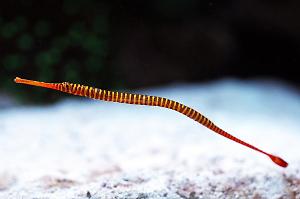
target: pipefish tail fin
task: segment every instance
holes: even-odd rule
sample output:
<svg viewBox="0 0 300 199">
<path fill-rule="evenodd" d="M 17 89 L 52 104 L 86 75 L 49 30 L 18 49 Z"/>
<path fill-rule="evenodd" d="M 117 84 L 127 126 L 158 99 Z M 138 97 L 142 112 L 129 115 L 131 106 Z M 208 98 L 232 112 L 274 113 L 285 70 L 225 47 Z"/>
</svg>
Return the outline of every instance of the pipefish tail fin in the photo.
<svg viewBox="0 0 300 199">
<path fill-rule="evenodd" d="M 285 168 L 286 167 L 288 166 L 288 163 L 281 158 L 277 156 L 269 154 L 269 156 L 274 163 L 280 166 Z"/>
<path fill-rule="evenodd" d="M 157 106 L 170 109 L 178 112 L 194 120 L 207 128 L 220 135 L 249 148 L 263 154 L 268 156 L 274 163 L 282 167 L 287 167 L 288 163 L 281 158 L 277 156 L 268 153 L 228 133 L 220 128 L 207 118 L 199 112 L 187 106 L 176 101 L 161 97 L 145 95 L 138 94 L 134 94 L 123 92 L 118 92 L 100 89 L 82 85 L 65 82 L 61 83 L 49 83 L 31 80 L 23 79 L 16 76 L 15 81 L 17 83 L 24 84 L 56 90 L 74 95 L 77 95 L 93 99 L 122 103 L 140 105 L 153 106 Z"/>
</svg>

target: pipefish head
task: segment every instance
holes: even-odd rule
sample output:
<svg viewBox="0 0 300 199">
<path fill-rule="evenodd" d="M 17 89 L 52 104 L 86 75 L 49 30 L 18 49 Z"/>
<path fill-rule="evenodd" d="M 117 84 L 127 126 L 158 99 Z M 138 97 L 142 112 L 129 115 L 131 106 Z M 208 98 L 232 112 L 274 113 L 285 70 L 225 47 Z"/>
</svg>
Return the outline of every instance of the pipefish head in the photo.
<svg viewBox="0 0 300 199">
<path fill-rule="evenodd" d="M 66 82 L 62 82 L 61 85 L 61 90 L 65 92 L 71 93 L 72 89 L 74 84 L 72 83 Z"/>
</svg>

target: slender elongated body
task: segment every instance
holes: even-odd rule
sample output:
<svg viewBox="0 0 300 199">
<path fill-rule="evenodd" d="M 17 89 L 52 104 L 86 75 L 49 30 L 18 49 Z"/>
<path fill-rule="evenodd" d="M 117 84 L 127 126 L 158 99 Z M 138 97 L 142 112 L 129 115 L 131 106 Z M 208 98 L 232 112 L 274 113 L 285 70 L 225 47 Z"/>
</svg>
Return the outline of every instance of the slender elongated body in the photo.
<svg viewBox="0 0 300 199">
<path fill-rule="evenodd" d="M 15 81 L 17 83 L 26 84 L 41 87 L 47 88 L 64 92 L 71 94 L 76 95 L 82 96 L 94 99 L 108 101 L 123 103 L 139 105 L 158 106 L 174 110 L 182 114 L 183 114 L 199 123 L 217 133 L 231 140 L 250 148 L 266 155 L 270 158 L 273 162 L 282 167 L 287 167 L 288 163 L 279 157 L 266 152 L 260 149 L 237 138 L 226 132 L 217 126 L 211 121 L 200 113 L 193 109 L 178 102 L 165 98 L 154 96 L 135 94 L 128 93 L 122 92 L 117 92 L 95 88 L 87 86 L 65 82 L 61 83 L 48 83 L 30 80 L 20 78 L 16 76 Z"/>
</svg>

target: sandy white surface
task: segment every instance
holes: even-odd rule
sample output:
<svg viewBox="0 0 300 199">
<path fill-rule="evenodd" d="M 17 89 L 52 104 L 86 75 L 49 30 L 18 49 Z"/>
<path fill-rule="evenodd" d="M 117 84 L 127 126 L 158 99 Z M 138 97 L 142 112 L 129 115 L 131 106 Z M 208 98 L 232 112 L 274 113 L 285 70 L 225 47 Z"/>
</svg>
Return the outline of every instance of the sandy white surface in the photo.
<svg viewBox="0 0 300 199">
<path fill-rule="evenodd" d="M 267 151 L 281 156 L 289 162 L 289 167 L 285 169 L 278 167 L 265 156 L 219 136 L 190 119 L 174 111 L 156 107 L 138 106 L 103 102 L 73 97 L 51 106 L 18 107 L 0 110 L 0 198 L 23 199 L 72 198 L 76 199 L 91 198 L 97 199 L 122 198 L 191 198 L 300 198 L 300 94 L 286 85 L 272 81 L 254 81 L 242 82 L 235 80 L 221 80 L 207 84 L 181 85 L 138 91 L 143 93 L 171 98 L 192 107 L 201 112 L 221 127 L 234 135 Z"/>
</svg>

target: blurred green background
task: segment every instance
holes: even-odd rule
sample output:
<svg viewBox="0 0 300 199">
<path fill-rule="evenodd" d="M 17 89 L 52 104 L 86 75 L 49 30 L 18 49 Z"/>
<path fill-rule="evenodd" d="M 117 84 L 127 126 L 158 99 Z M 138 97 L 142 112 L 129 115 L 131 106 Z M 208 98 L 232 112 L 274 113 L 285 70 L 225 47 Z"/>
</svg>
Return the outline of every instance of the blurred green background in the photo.
<svg viewBox="0 0 300 199">
<path fill-rule="evenodd" d="M 110 8 L 104 1 L 66 0 L 59 2 L 55 1 L 52 3 L 38 3 L 30 1 L 14 1 L 1 8 L 0 25 L 1 66 L 0 81 L 0 89 L 5 92 L 13 94 L 22 100 L 27 100 L 30 95 L 30 100 L 37 101 L 48 101 L 55 100 L 58 95 L 49 95 L 45 98 L 45 93 L 50 92 L 44 89 L 35 89 L 31 92 L 33 88 L 23 89 L 13 83 L 13 78 L 16 76 L 50 82 L 64 81 L 77 82 L 93 85 L 100 85 L 104 87 L 118 87 L 118 82 L 115 78 L 110 65 L 108 61 L 109 57 L 109 24 L 108 20 Z"/>
</svg>

